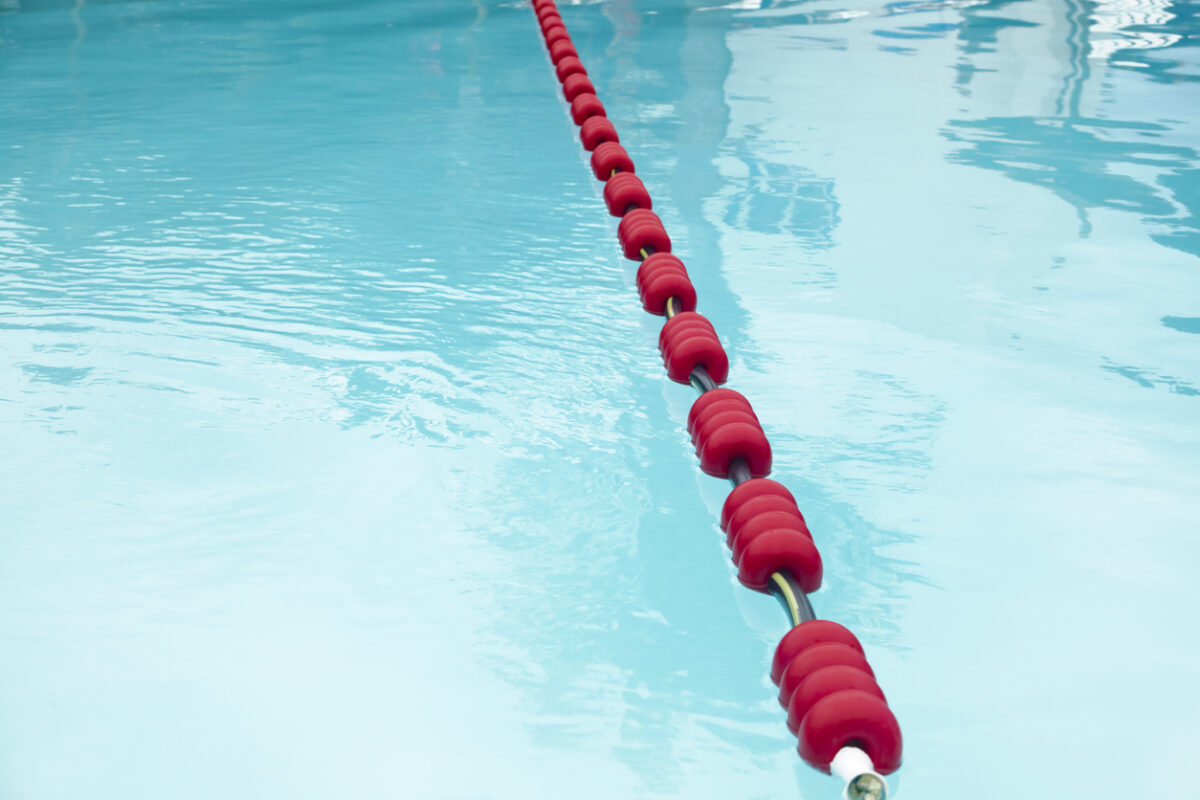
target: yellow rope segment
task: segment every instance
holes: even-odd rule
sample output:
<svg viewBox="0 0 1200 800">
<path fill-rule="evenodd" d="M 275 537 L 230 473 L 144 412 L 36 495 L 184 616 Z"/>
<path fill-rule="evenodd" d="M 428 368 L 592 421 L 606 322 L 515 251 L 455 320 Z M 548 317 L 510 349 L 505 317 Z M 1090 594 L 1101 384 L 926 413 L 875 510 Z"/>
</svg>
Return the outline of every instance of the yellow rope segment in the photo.
<svg viewBox="0 0 1200 800">
<path fill-rule="evenodd" d="M 801 622 L 798 603 L 790 585 L 778 572 L 771 574 L 770 579 L 777 587 L 787 603 L 788 611 L 793 627 L 798 626 Z"/>
</svg>

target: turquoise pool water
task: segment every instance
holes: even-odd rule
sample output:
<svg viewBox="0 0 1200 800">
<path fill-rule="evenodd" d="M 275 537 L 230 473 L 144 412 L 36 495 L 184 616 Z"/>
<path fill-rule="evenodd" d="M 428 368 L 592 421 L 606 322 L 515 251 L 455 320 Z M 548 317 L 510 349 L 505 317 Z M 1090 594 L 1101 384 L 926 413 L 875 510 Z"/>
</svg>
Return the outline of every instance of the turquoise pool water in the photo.
<svg viewBox="0 0 1200 800">
<path fill-rule="evenodd" d="M 0 799 L 273 798 L 836 798 L 839 787 L 800 764 L 765 673 L 785 621 L 774 601 L 738 587 L 713 520 L 727 486 L 699 474 L 682 424 L 692 393 L 665 380 L 655 348 L 656 319 L 643 313 L 527 8 L 520 3 L 177 0 L 126 2 L 0 0 Z M 750 396 L 774 444 L 778 477 L 795 491 L 825 556 L 827 581 L 814 607 L 858 631 L 907 736 L 896 797 L 1147 797 L 1161 792 L 1150 762 L 1186 767 L 1200 743 L 1193 632 L 1200 605 L 1200 58 L 1196 4 L 1162 0 L 695 2 L 619 1 L 564 8 L 577 45 L 733 358 L 731 385 Z"/>
</svg>

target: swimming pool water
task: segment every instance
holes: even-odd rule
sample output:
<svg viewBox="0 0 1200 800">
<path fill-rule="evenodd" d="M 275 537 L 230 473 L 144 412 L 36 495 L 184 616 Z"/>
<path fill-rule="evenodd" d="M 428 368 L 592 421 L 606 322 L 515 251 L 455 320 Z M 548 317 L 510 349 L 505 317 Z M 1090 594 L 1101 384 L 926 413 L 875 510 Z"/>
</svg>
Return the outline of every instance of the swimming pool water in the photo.
<svg viewBox="0 0 1200 800">
<path fill-rule="evenodd" d="M 0 744 L 0 798 L 834 798 L 840 789 L 799 762 L 766 673 L 785 620 L 773 601 L 738 587 L 714 522 L 726 485 L 698 473 L 683 424 L 691 390 L 666 382 L 655 348 L 656 319 L 643 313 L 528 10 L 522 3 L 277 0 L 0 1 Z M 858 632 L 906 735 L 897 797 L 1145 797 L 1162 789 L 1150 762 L 1186 768 L 1199 743 L 1194 671 L 1200 502 L 1200 87 L 1197 5 L 1166 0 L 931 0 L 923 2 L 619 0 L 564 7 L 564 19 L 732 357 L 731 385 L 750 396 L 775 448 L 776 476 L 795 492 L 825 557 L 826 581 L 814 607 Z"/>
</svg>

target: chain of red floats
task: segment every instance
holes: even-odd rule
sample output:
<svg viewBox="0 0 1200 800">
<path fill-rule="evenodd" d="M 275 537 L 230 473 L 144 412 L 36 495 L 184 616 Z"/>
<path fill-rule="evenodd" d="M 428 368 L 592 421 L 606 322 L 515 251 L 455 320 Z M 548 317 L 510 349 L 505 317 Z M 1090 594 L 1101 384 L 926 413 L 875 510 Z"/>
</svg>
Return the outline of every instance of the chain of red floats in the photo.
<svg viewBox="0 0 1200 800">
<path fill-rule="evenodd" d="M 609 212 L 620 219 L 617 235 L 626 258 L 641 262 L 635 278 L 643 307 L 649 313 L 668 317 L 659 335 L 659 348 L 670 380 L 695 386 L 701 393 L 688 414 L 688 427 L 704 473 L 731 480 L 735 486 L 724 503 L 720 519 L 741 584 L 755 591 L 781 593 L 790 605 L 791 628 L 775 650 L 771 671 L 791 731 L 799 737 L 799 754 L 808 764 L 827 772 L 842 748 L 857 748 L 868 755 L 875 771 L 888 775 L 900 766 L 902 746 L 900 730 L 855 635 L 835 622 L 815 619 L 804 595 L 818 590 L 822 579 L 822 561 L 792 494 L 781 484 L 768 478 L 772 460 L 770 444 L 748 400 L 736 390 L 715 387 L 726 382 L 730 363 L 711 322 L 695 311 L 698 297 L 682 261 L 671 253 L 672 243 L 659 217 L 653 212 L 651 198 L 592 84 L 553 0 L 533 0 L 532 4 L 573 119 L 597 179 L 605 183 L 603 194 Z"/>
</svg>

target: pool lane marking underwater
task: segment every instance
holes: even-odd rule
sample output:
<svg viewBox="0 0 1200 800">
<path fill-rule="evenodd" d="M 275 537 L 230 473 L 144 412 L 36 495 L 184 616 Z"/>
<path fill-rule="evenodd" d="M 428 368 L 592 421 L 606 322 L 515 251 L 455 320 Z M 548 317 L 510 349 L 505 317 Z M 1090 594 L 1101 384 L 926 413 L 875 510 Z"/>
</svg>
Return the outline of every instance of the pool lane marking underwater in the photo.
<svg viewBox="0 0 1200 800">
<path fill-rule="evenodd" d="M 722 507 L 721 522 L 741 582 L 750 589 L 775 595 L 787 613 L 791 628 L 782 638 L 774 654 L 770 676 L 778 686 L 789 729 L 798 736 L 800 756 L 813 767 L 835 774 L 845 782 L 844 797 L 883 800 L 889 790 L 883 777 L 900 767 L 902 751 L 901 731 L 856 637 L 839 623 L 817 619 L 807 595 L 820 587 L 823 567 L 805 520 L 789 490 L 770 478 L 772 449 L 748 400 L 738 392 L 719 387 L 727 381 L 728 358 L 710 321 L 695 311 L 697 297 L 682 260 L 671 254 L 671 241 L 659 217 L 652 210 L 651 199 L 587 75 L 554 0 L 531 1 L 557 76 L 597 180 L 605 181 L 604 200 L 611 215 L 620 219 L 617 235 L 626 258 L 640 262 L 636 282 L 645 311 L 667 317 L 659 335 L 659 348 L 670 379 L 695 387 L 699 395 L 688 414 L 688 426 L 704 473 L 729 480 L 734 487 Z"/>
</svg>

